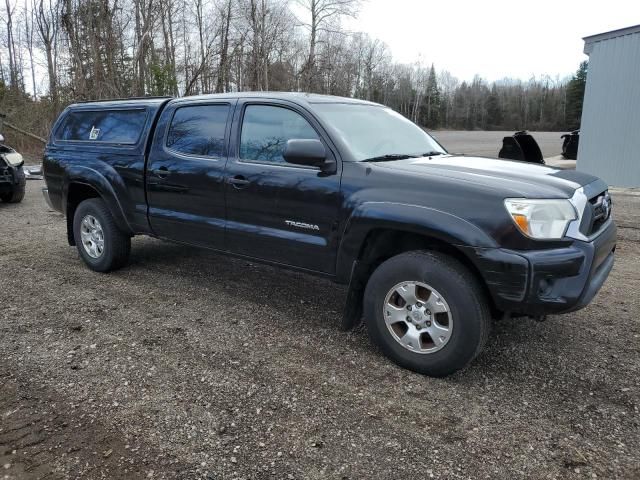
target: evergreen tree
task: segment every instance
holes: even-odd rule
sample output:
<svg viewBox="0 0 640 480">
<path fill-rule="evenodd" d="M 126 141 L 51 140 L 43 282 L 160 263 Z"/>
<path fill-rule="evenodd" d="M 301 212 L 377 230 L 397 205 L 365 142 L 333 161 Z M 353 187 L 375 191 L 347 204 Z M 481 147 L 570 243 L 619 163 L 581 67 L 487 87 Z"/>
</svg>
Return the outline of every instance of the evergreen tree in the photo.
<svg viewBox="0 0 640 480">
<path fill-rule="evenodd" d="M 567 85 L 566 96 L 566 109 L 565 120 L 567 129 L 572 130 L 580 127 L 584 95 L 585 91 L 588 63 L 587 61 L 583 61 L 580 65 L 576 73 Z"/>
<path fill-rule="evenodd" d="M 432 63 L 428 76 L 424 100 L 425 114 L 425 126 L 431 128 L 436 128 L 439 126 L 440 106 L 441 101 L 440 96 L 440 90 L 437 81 L 434 65 Z"/>
<path fill-rule="evenodd" d="M 496 86 L 495 83 L 492 87 L 491 92 L 487 98 L 485 105 L 486 110 L 487 114 L 487 124 L 489 128 L 498 128 L 502 125 L 503 119 L 502 110 L 500 104 Z"/>
</svg>

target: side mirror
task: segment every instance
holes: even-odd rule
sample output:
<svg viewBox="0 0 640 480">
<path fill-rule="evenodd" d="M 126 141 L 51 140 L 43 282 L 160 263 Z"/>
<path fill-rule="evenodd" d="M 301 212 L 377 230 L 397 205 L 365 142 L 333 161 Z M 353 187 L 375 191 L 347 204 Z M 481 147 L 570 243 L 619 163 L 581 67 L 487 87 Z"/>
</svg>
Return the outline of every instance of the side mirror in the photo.
<svg viewBox="0 0 640 480">
<path fill-rule="evenodd" d="M 326 151 L 321 141 L 314 139 L 289 139 L 283 153 L 283 157 L 286 162 L 299 165 L 318 167 L 324 172 L 335 171 L 335 161 L 327 159 Z"/>
</svg>

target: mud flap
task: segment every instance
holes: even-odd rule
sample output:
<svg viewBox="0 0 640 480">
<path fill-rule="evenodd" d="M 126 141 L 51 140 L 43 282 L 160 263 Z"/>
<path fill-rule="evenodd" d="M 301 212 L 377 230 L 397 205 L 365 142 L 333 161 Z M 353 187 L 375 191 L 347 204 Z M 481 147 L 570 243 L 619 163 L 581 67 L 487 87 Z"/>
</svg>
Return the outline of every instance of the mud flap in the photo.
<svg viewBox="0 0 640 480">
<path fill-rule="evenodd" d="M 361 262 L 355 261 L 352 269 L 352 273 L 342 318 L 341 327 L 342 331 L 349 331 L 356 327 L 362 323 L 363 305 L 363 297 L 366 284 L 364 272 Z"/>
</svg>

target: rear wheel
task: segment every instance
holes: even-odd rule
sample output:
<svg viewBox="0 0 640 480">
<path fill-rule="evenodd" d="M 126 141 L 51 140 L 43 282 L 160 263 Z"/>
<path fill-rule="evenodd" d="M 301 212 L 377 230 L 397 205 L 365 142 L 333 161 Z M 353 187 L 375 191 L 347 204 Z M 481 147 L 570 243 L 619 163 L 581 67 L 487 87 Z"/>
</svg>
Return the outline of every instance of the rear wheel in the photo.
<svg viewBox="0 0 640 480">
<path fill-rule="evenodd" d="M 480 286 L 472 273 L 455 259 L 446 255 L 425 251 L 412 251 L 394 257 L 381 264 L 373 273 L 365 289 L 364 312 L 368 332 L 372 341 L 390 358 L 399 365 L 417 372 L 433 376 L 445 376 L 463 368 L 479 354 L 487 340 L 491 319 L 488 304 Z"/>
<path fill-rule="evenodd" d="M 120 230 L 117 226 L 109 210 L 101 199 L 93 198 L 84 201 L 78 205 L 74 215 L 73 228 L 75 241 L 79 254 L 90 269 L 100 272 L 106 272 L 120 268 L 126 264 L 129 256 L 130 248 L 130 236 Z"/>
</svg>

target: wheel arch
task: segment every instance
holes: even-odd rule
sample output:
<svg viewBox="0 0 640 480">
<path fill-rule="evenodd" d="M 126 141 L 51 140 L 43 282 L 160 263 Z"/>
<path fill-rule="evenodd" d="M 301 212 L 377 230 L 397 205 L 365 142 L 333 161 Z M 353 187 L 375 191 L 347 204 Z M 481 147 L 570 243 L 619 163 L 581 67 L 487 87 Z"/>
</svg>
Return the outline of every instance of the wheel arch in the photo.
<svg viewBox="0 0 640 480">
<path fill-rule="evenodd" d="M 67 237 L 69 245 L 74 246 L 75 242 L 73 230 L 73 223 L 75 211 L 82 201 L 92 198 L 99 198 L 103 200 L 119 229 L 128 234 L 132 235 L 133 231 L 128 223 L 121 204 L 113 188 L 109 183 L 106 178 L 94 170 L 86 169 L 93 173 L 89 176 L 78 176 L 74 175 L 68 177 L 63 190 L 63 211 L 66 217 L 67 229 Z"/>
<path fill-rule="evenodd" d="M 478 281 L 491 305 L 493 310 L 497 308 L 493 304 L 492 296 L 481 272 L 475 262 L 470 258 L 466 252 L 454 244 L 448 243 L 436 237 L 404 230 L 372 229 L 367 237 L 359 254 L 358 261 L 367 263 L 369 270 L 367 277 L 384 261 L 399 254 L 414 250 L 428 250 L 445 254 L 455 259 L 471 272 Z"/>
<path fill-rule="evenodd" d="M 338 277 L 340 282 L 350 284 L 342 323 L 343 329 L 350 329 L 359 322 L 362 312 L 362 298 L 368 278 L 378 265 L 395 255 L 414 250 L 429 250 L 441 252 L 454 258 L 468 269 L 482 287 L 493 314 L 497 315 L 499 311 L 484 278 L 476 264 L 468 255 L 469 249 L 461 247 L 476 246 L 490 248 L 496 247 L 495 241 L 474 225 L 464 220 L 446 213 L 422 207 L 393 204 L 383 211 L 376 210 L 376 216 L 357 214 L 351 217 L 345 230 L 338 257 Z"/>
<path fill-rule="evenodd" d="M 449 243 L 437 237 L 424 233 L 416 233 L 412 231 L 399 229 L 376 228 L 370 231 L 364 241 L 358 254 L 358 261 L 371 264 L 374 269 L 380 264 L 391 257 L 413 250 L 429 250 L 446 254 L 456 259 L 482 280 L 481 273 L 476 265 L 461 248 L 454 244 Z"/>
</svg>

